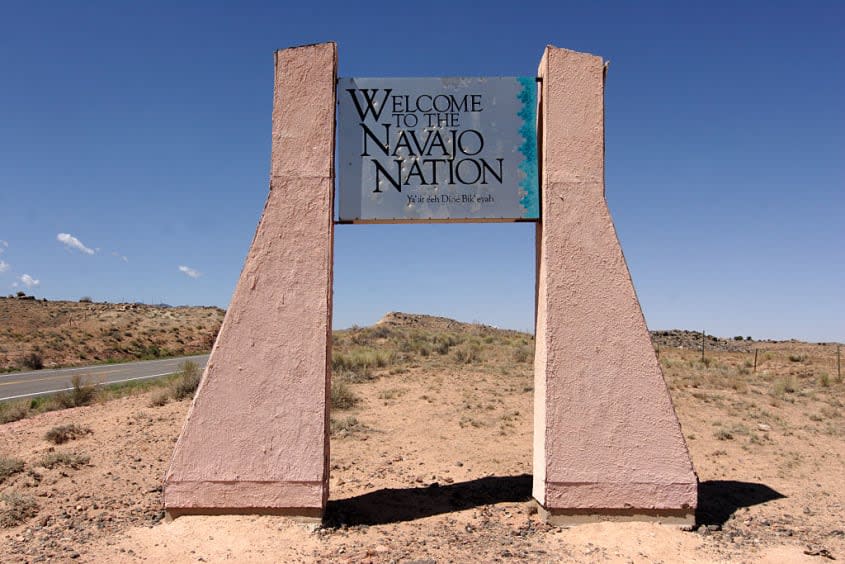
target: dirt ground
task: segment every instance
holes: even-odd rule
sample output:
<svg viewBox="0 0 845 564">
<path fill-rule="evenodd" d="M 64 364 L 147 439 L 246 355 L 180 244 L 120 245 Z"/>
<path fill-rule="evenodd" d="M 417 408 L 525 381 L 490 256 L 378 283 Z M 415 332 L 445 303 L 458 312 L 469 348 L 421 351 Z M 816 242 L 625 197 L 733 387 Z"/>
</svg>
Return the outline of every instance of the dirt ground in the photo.
<svg viewBox="0 0 845 564">
<path fill-rule="evenodd" d="M 531 346 L 530 335 L 453 327 L 454 341 L 442 354 L 443 335 L 402 332 L 393 327 L 388 331 L 352 330 L 339 338 L 336 378 L 344 378 L 353 407 L 332 412 L 331 497 L 323 526 L 270 516 L 183 517 L 164 523 L 160 484 L 189 405 L 188 400 L 152 407 L 150 393 L 34 417 L 0 426 L 0 456 L 23 460 L 23 469 L 0 480 L 3 498 L 0 521 L 23 512 L 22 523 L 0 530 L 0 561 L 7 562 L 413 562 L 816 562 L 845 558 L 845 425 L 842 406 L 843 384 L 836 380 L 835 346 L 768 342 L 754 369 L 752 352 L 710 351 L 702 362 L 699 351 L 661 347 L 660 359 L 700 481 L 698 523 L 692 532 L 656 523 L 596 523 L 566 527 L 545 526 L 530 501 L 531 465 L 532 362 L 520 351 Z M 58 446 L 44 439 L 48 430 L 68 423 L 91 431 Z M 355 373 L 353 356 L 380 349 L 397 351 Z M 63 461 L 48 469 L 49 456 Z"/>
</svg>

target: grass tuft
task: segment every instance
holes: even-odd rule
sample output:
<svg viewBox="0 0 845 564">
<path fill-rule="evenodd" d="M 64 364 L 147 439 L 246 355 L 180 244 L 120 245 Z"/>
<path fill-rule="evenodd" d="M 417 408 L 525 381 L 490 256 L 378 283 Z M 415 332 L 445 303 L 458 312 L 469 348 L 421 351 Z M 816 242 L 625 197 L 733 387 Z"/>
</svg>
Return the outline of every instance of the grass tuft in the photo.
<svg viewBox="0 0 845 564">
<path fill-rule="evenodd" d="M 24 468 L 24 464 L 23 460 L 11 457 L 0 456 L 0 485 L 8 478 L 17 473 L 21 472 Z"/>
<path fill-rule="evenodd" d="M 334 409 L 343 410 L 352 408 L 360 403 L 360 399 L 354 394 L 345 382 L 337 380 L 333 380 L 331 384 L 331 407 Z"/>
<path fill-rule="evenodd" d="M 90 460 L 89 456 L 82 454 L 63 452 L 55 452 L 47 454 L 40 459 L 36 465 L 50 469 L 61 466 L 77 469 L 88 464 Z"/>
<path fill-rule="evenodd" d="M 62 444 L 86 435 L 92 432 L 90 428 L 81 426 L 76 424 L 67 424 L 54 427 L 45 433 L 45 439 L 55 444 Z"/>
<path fill-rule="evenodd" d="M 4 492 L 0 497 L 0 527 L 9 528 L 14 527 L 37 515 L 38 511 L 38 506 L 35 500 L 32 496 L 27 495 L 16 492 Z"/>
</svg>

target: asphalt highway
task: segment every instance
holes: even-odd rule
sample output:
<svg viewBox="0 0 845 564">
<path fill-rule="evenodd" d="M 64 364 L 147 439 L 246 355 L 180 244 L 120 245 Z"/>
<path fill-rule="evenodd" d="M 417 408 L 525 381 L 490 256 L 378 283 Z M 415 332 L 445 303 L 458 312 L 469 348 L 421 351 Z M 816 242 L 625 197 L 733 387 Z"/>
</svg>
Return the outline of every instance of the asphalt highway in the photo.
<svg viewBox="0 0 845 564">
<path fill-rule="evenodd" d="M 181 364 L 186 361 L 191 361 L 204 368 L 209 355 L 205 354 L 186 357 L 171 358 L 158 360 L 132 362 L 123 364 L 105 364 L 83 367 L 18 372 L 0 375 L 0 401 L 37 396 L 72 389 L 71 379 L 77 374 L 81 374 L 85 380 L 97 384 L 109 384 L 160 377 L 178 372 Z"/>
</svg>

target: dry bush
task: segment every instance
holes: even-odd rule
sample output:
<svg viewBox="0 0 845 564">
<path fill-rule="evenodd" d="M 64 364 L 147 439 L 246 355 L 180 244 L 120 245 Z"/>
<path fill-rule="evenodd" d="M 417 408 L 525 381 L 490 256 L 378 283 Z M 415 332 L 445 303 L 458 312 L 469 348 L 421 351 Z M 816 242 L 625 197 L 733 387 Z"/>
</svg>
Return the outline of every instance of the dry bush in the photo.
<svg viewBox="0 0 845 564">
<path fill-rule="evenodd" d="M 64 408 L 70 408 L 88 405 L 93 402 L 96 397 L 97 392 L 96 385 L 92 383 L 83 375 L 77 374 L 72 377 L 71 381 L 72 389 L 69 391 L 61 392 L 55 396 L 57 403 Z"/>
<path fill-rule="evenodd" d="M 720 429 L 714 432 L 714 438 L 721 440 L 732 440 L 734 437 L 732 433 L 726 429 Z"/>
<path fill-rule="evenodd" d="M 43 369 L 44 365 L 43 358 L 41 354 L 37 352 L 31 352 L 30 354 L 26 355 L 22 361 L 24 366 L 33 370 L 38 370 Z"/>
<path fill-rule="evenodd" d="M 165 390 L 160 390 L 151 396 L 149 407 L 160 407 L 167 404 L 170 400 L 172 395 L 172 389 L 163 389 Z"/>
<path fill-rule="evenodd" d="M 68 424 L 54 427 L 45 433 L 45 439 L 57 445 L 73 440 L 91 433 L 92 432 L 90 428 L 81 426 L 76 424 Z"/>
<path fill-rule="evenodd" d="M 818 383 L 820 387 L 826 388 L 830 386 L 831 382 L 830 378 L 827 372 L 821 372 L 818 376 Z"/>
<path fill-rule="evenodd" d="M 173 396 L 177 401 L 193 396 L 200 383 L 202 374 L 197 364 L 190 361 L 181 363 L 179 375 L 173 385 Z"/>
<path fill-rule="evenodd" d="M 19 472 L 23 471 L 24 465 L 23 460 L 11 457 L 0 456 L 0 484 L 2 484 L 6 479 Z"/>
<path fill-rule="evenodd" d="M 361 382 L 373 379 L 372 370 L 379 368 L 383 368 L 392 364 L 396 361 L 397 357 L 395 352 L 384 352 L 366 348 L 358 348 L 345 353 L 338 352 L 333 354 L 332 363 L 332 368 L 335 373 L 344 374 L 352 381 Z"/>
<path fill-rule="evenodd" d="M 401 397 L 407 393 L 407 388 L 392 388 L 381 391 L 378 395 L 379 399 L 388 400 L 392 400 Z"/>
<path fill-rule="evenodd" d="M 788 375 L 775 380 L 770 391 L 771 395 L 778 398 L 782 398 L 787 394 L 795 393 L 798 389 L 797 379 L 793 375 Z"/>
<path fill-rule="evenodd" d="M 29 401 L 18 401 L 16 402 L 6 402 L 0 403 L 0 424 L 16 421 L 27 417 L 29 413 Z"/>
<path fill-rule="evenodd" d="M 331 436 L 340 438 L 351 435 L 355 433 L 365 431 L 369 429 L 366 425 L 362 424 L 355 416 L 349 416 L 341 419 L 336 419 L 332 418 L 330 422 Z"/>
<path fill-rule="evenodd" d="M 0 497 L 0 527 L 8 528 L 16 526 L 35 516 L 38 511 L 38 505 L 33 497 L 15 492 L 4 492 Z"/>
<path fill-rule="evenodd" d="M 349 409 L 355 406 L 360 402 L 360 398 L 358 398 L 344 382 L 337 380 L 332 380 L 331 387 L 331 408 L 340 410 Z"/>
<path fill-rule="evenodd" d="M 46 468 L 51 469 L 59 466 L 63 466 L 76 469 L 88 464 L 90 460 L 89 456 L 82 454 L 63 452 L 53 452 L 45 455 L 38 461 L 37 465 Z"/>
<path fill-rule="evenodd" d="M 169 385 L 165 389 L 158 392 L 151 397 L 150 404 L 151 407 L 159 407 L 165 405 L 172 399 L 178 401 L 187 398 L 192 398 L 201 381 L 202 373 L 197 364 L 191 361 L 185 361 L 180 366 L 180 371 L 175 375 Z"/>
<path fill-rule="evenodd" d="M 481 346 L 475 343 L 471 343 L 468 345 L 462 345 L 456 348 L 453 357 L 456 363 L 461 364 L 468 364 L 481 361 Z"/>
<path fill-rule="evenodd" d="M 521 363 L 525 363 L 529 361 L 533 355 L 531 350 L 528 347 L 522 346 L 521 347 L 515 348 L 513 352 L 513 358 L 514 362 Z"/>
</svg>

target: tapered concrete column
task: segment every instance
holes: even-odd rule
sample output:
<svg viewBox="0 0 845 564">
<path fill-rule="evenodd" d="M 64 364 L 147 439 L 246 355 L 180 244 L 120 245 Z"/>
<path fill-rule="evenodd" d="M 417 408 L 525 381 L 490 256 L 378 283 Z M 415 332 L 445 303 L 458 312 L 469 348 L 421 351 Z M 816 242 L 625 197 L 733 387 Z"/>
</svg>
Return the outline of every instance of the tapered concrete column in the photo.
<svg viewBox="0 0 845 564">
<path fill-rule="evenodd" d="M 330 356 L 333 226 L 333 176 L 336 49 L 334 42 L 283 50 L 276 53 L 272 162 L 269 197 L 230 305 L 166 475 L 164 494 L 165 507 L 171 514 L 200 513 L 283 513 L 320 517 L 328 496 L 327 474 L 329 451 L 327 397 Z"/>
<path fill-rule="evenodd" d="M 538 255 L 535 378 L 534 495 L 552 521 L 653 517 L 676 522 L 692 521 L 697 500 L 697 479 L 643 317 L 604 197 L 604 152 L 603 95 L 605 67 L 602 58 L 548 46 L 538 69 L 542 82 L 540 108 L 542 200 L 542 220 L 537 229 Z"/>
</svg>

